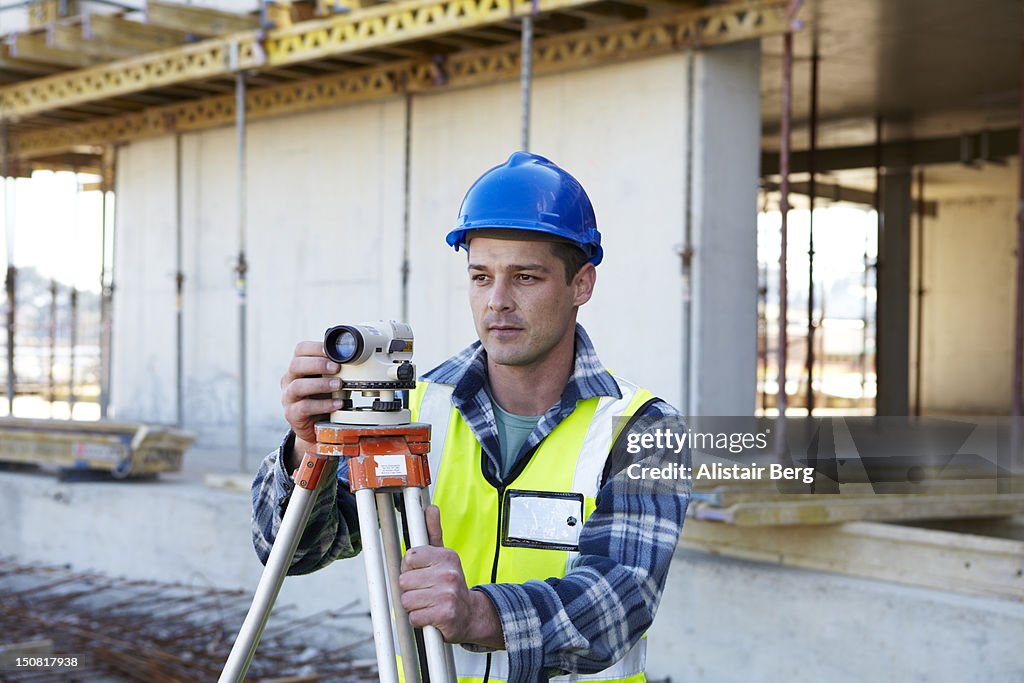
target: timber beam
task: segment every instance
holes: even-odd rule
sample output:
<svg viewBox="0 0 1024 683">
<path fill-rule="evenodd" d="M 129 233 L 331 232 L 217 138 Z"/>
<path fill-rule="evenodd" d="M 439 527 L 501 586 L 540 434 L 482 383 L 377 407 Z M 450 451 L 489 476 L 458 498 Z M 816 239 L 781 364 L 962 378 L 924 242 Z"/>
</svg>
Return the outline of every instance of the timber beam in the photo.
<svg viewBox="0 0 1024 683">
<path fill-rule="evenodd" d="M 83 69 L 101 63 L 104 58 L 94 54 L 89 54 L 71 49 L 65 49 L 52 44 L 45 33 L 18 33 L 7 36 L 6 41 L 7 50 L 11 56 L 19 60 L 23 60 L 71 69 Z M 60 76 L 54 75 L 31 80 L 31 82 L 41 81 Z M 19 87 L 19 84 L 6 87 L 12 88 Z"/>
<path fill-rule="evenodd" d="M 109 14 L 87 14 L 82 21 L 83 33 L 86 38 L 94 40 L 101 40 L 105 43 L 133 49 L 137 52 L 152 52 L 171 48 L 190 42 L 190 34 L 177 29 L 154 24 L 130 20 L 120 16 Z"/>
<path fill-rule="evenodd" d="M 966 165 L 979 167 L 987 163 L 1002 163 L 1009 157 L 1018 155 L 1018 132 L 1016 128 L 976 132 L 939 138 L 915 139 L 883 142 L 880 149 L 874 145 L 867 145 L 848 147 L 823 148 L 816 150 L 815 167 L 817 172 L 822 173 L 839 170 L 875 167 L 880 155 L 881 166 L 887 168 L 907 168 L 921 165 L 959 163 Z M 761 171 L 763 176 L 779 174 L 779 153 L 765 150 L 762 154 Z M 791 154 L 790 173 L 803 173 L 809 171 L 809 151 L 803 150 Z"/>
<path fill-rule="evenodd" d="M 715 6 L 539 39 L 534 43 L 533 73 L 542 75 L 665 54 L 684 49 L 755 39 L 785 32 L 787 0 L 773 0 L 750 4 Z M 417 92 L 484 85 L 519 78 L 519 44 L 513 44 L 453 53 L 437 60 L 430 58 L 398 61 L 250 91 L 247 95 L 247 116 L 253 120 Z M 49 129 L 15 130 L 11 133 L 11 154 L 27 157 L 56 153 L 74 144 L 99 146 L 174 133 L 206 129 L 234 124 L 234 95 L 224 95 L 151 108 L 142 112 Z"/>
<path fill-rule="evenodd" d="M 254 30 L 259 27 L 259 20 L 256 16 L 236 14 L 203 7 L 192 6 L 174 2 L 147 0 L 145 10 L 147 23 L 181 31 L 199 37 L 210 37 L 239 32 Z"/>
<path fill-rule="evenodd" d="M 689 511 L 694 518 L 742 526 L 772 526 L 830 524 L 858 520 L 891 521 L 935 519 L 983 518 L 1024 514 L 1024 493 L 1001 494 L 993 493 L 966 495 L 931 495 L 911 493 L 907 494 L 883 494 L 860 497 L 849 497 L 824 495 L 792 496 L 783 500 L 751 501 L 737 502 L 725 508 L 698 502 Z"/>
<path fill-rule="evenodd" d="M 819 180 L 815 185 L 815 198 L 835 202 L 848 202 L 870 207 L 874 206 L 877 198 L 876 193 L 872 191 L 823 182 Z M 791 182 L 789 188 L 790 194 L 808 196 L 810 192 L 810 185 L 808 181 Z M 770 193 L 777 193 L 781 189 L 778 182 L 762 179 L 761 186 L 762 191 Z M 935 217 L 937 213 L 937 201 L 925 201 L 924 210 L 924 216 Z M 915 202 L 915 211 L 919 210 L 916 205 L 920 202 Z"/>
<path fill-rule="evenodd" d="M 52 47 L 73 54 L 80 54 L 101 62 L 108 62 L 114 60 L 129 58 L 144 52 L 145 48 L 137 47 L 133 48 L 111 41 L 105 41 L 93 40 L 86 36 L 82 24 L 76 22 L 72 24 L 59 24 L 51 25 L 48 29 L 48 44 Z"/>
</svg>

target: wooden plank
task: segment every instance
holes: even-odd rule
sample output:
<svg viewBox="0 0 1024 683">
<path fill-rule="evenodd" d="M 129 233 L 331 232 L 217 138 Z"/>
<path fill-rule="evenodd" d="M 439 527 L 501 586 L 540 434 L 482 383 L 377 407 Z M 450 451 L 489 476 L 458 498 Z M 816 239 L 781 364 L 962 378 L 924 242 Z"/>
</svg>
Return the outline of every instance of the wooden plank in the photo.
<svg viewBox="0 0 1024 683">
<path fill-rule="evenodd" d="M 83 33 L 88 38 L 102 40 L 109 44 L 133 48 L 138 52 L 154 51 L 171 48 L 188 42 L 189 35 L 186 31 L 143 22 L 130 20 L 120 16 L 108 14 L 87 14 L 83 21 Z"/>
<path fill-rule="evenodd" d="M 133 48 L 105 41 L 95 40 L 87 38 L 80 23 L 62 25 L 52 25 L 48 31 L 48 43 L 51 47 L 66 51 L 88 55 L 102 62 L 118 60 L 132 57 L 147 51 L 142 48 Z"/>
<path fill-rule="evenodd" d="M 691 519 L 686 521 L 680 543 L 681 547 L 706 551 L 716 555 L 766 562 L 786 566 L 827 571 L 955 592 L 1001 597 L 1019 601 L 1024 600 L 1024 542 L 1012 540 L 870 522 L 856 522 L 837 525 L 760 528 L 741 527 Z"/>
<path fill-rule="evenodd" d="M 64 420 L 32 420 L 16 418 L 0 418 L 0 461 L 15 463 L 109 470 L 117 476 L 152 474 L 162 472 L 180 471 L 183 455 L 195 438 L 192 434 L 175 428 L 139 423 L 87 422 Z"/>
<path fill-rule="evenodd" d="M 147 23 L 177 30 L 199 36 L 216 36 L 259 28 L 259 20 L 257 16 L 236 14 L 212 9 L 156 0 L 147 0 L 145 10 Z"/>
<path fill-rule="evenodd" d="M 52 23 L 64 17 L 77 15 L 79 11 L 79 5 L 78 0 L 37 0 L 28 4 L 29 29 L 40 28 Z"/>
<path fill-rule="evenodd" d="M 103 59 L 83 53 L 57 48 L 48 44 L 44 34 L 16 33 L 7 36 L 7 44 L 12 57 L 52 65 L 57 65 L 70 68 L 81 68 L 95 65 L 101 63 Z"/>
<path fill-rule="evenodd" d="M 743 526 L 812 525 L 864 520 L 885 521 L 1005 516 L 1024 513 L 1024 494 L 992 494 L 958 495 L 879 494 L 867 497 L 845 499 L 836 496 L 814 495 L 795 501 L 744 502 L 721 508 L 698 502 L 691 506 L 691 513 L 695 518 Z"/>
<path fill-rule="evenodd" d="M 731 484 L 718 486 L 710 490 L 695 490 L 692 495 L 693 500 L 717 507 L 728 507 L 737 503 L 754 502 L 819 500 L 833 500 L 847 498 L 862 498 L 878 495 L 909 494 L 918 495 L 953 495 L 994 494 L 1004 492 L 1024 492 L 1024 477 L 1012 477 L 1005 479 L 987 478 L 955 480 L 934 480 L 913 484 L 905 482 L 849 483 L 841 485 L 840 493 L 820 492 L 814 493 L 802 491 L 798 492 L 779 491 L 776 487 L 761 488 Z M 1009 491 L 1000 491 L 999 487 L 1001 483 L 1008 486 Z"/>
<path fill-rule="evenodd" d="M 16 73 L 24 78 L 50 75 L 60 70 L 60 67 L 24 59 L 15 58 L 11 52 L 10 46 L 5 43 L 0 48 L 0 70 Z"/>
</svg>

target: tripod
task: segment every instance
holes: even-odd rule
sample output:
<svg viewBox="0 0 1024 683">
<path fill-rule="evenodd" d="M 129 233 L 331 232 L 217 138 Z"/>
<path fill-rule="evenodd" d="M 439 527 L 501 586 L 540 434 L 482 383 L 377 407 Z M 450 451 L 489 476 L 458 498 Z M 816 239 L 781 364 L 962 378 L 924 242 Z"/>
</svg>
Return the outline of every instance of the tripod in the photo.
<svg viewBox="0 0 1024 683">
<path fill-rule="evenodd" d="M 392 495 L 401 493 L 403 521 L 408 530 L 409 547 L 428 546 L 428 535 L 423 511 L 428 504 L 430 476 L 427 456 L 430 446 L 430 424 L 416 423 L 384 425 L 372 424 L 340 424 L 332 422 L 316 424 L 317 445 L 308 451 L 293 476 L 296 485 L 250 607 L 218 682 L 237 683 L 243 682 L 313 506 L 322 473 L 330 461 L 347 458 L 350 486 L 356 497 L 360 534 L 370 600 L 371 622 L 381 683 L 398 683 L 399 675 L 388 607 L 393 608 L 405 683 L 416 683 L 421 680 L 420 661 L 424 658 L 430 683 L 454 683 L 456 677 L 452 650 L 435 627 L 424 627 L 420 644 L 399 599 L 401 594 L 398 582 L 402 553 Z"/>
</svg>

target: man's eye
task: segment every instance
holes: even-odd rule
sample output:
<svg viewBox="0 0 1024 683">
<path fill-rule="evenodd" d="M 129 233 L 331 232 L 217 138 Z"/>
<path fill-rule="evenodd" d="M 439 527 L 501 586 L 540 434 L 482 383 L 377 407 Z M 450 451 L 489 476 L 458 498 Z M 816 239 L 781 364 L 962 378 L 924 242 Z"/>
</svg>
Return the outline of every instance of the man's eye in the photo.
<svg viewBox="0 0 1024 683">
<path fill-rule="evenodd" d="M 475 274 L 471 276 L 471 281 L 477 282 L 481 282 L 486 281 L 487 277 L 485 274 Z"/>
<path fill-rule="evenodd" d="M 536 279 L 535 276 L 528 274 L 518 274 L 517 277 L 520 281 L 527 282 L 533 281 Z"/>
</svg>

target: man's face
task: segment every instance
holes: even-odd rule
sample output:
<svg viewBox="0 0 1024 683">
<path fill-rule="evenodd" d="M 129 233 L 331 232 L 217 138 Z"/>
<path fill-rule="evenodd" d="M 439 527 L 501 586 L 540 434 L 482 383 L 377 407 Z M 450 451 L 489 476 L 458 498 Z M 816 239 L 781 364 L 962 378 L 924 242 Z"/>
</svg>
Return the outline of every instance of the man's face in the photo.
<svg viewBox="0 0 1024 683">
<path fill-rule="evenodd" d="M 509 240 L 477 236 L 470 241 L 468 271 L 470 282 L 470 302 L 477 332 L 490 361 L 501 365 L 526 366 L 541 362 L 563 340 L 574 337 L 576 308 L 590 299 L 596 274 L 593 266 L 588 262 L 567 285 L 564 264 L 554 255 L 550 242 Z"/>
</svg>

